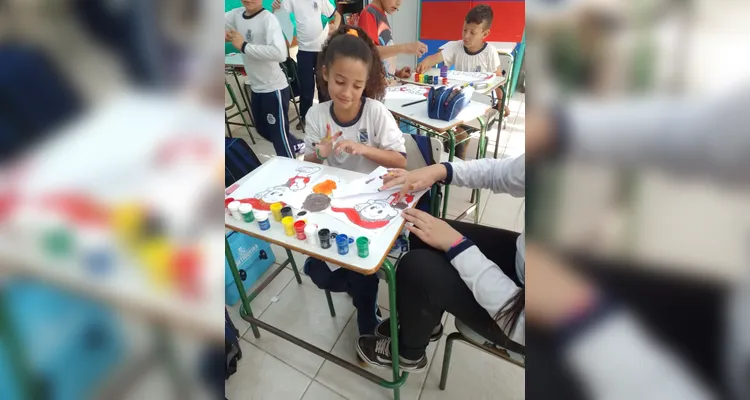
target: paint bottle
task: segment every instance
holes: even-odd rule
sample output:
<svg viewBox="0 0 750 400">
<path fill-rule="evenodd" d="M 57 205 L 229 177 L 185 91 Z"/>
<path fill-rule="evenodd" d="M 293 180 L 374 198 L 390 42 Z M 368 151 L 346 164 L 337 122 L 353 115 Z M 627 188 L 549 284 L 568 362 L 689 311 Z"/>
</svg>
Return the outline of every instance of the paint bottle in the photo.
<svg viewBox="0 0 750 400">
<path fill-rule="evenodd" d="M 432 81 L 432 77 L 430 75 L 426 75 L 425 73 L 423 83 L 430 84 Z"/>
<path fill-rule="evenodd" d="M 439 77 L 437 76 L 433 76 L 433 83 L 434 85 L 438 85 L 439 83 Z"/>
<path fill-rule="evenodd" d="M 443 78 L 447 78 L 448 70 L 448 68 L 445 64 L 440 67 L 440 76 Z"/>
<path fill-rule="evenodd" d="M 242 215 L 239 210 L 241 204 L 243 204 L 238 201 L 234 201 L 230 203 L 229 202 L 228 208 L 230 213 L 234 219 L 239 221 L 243 221 L 243 219 Z"/>
<path fill-rule="evenodd" d="M 306 236 L 305 232 L 306 222 L 303 220 L 299 220 L 293 223 L 293 225 L 297 240 L 305 240 Z"/>
<path fill-rule="evenodd" d="M 228 209 L 229 204 L 235 201 L 235 199 L 231 197 L 227 197 L 229 198 L 225 198 L 225 212 L 226 212 L 230 211 Z"/>
<path fill-rule="evenodd" d="M 270 229 L 269 213 L 266 211 L 256 211 L 254 214 L 257 221 L 261 230 L 264 231 Z"/>
<path fill-rule="evenodd" d="M 283 217 L 281 222 L 283 226 L 286 236 L 295 236 L 295 232 L 293 224 L 294 224 L 294 218 L 291 216 L 285 216 L 287 217 Z"/>
<path fill-rule="evenodd" d="M 369 239 L 363 236 L 362 236 L 356 239 L 356 245 L 358 252 L 359 257 L 364 258 L 368 257 L 369 255 Z"/>
<path fill-rule="evenodd" d="M 307 224 L 308 220 L 308 215 L 307 211 L 300 211 L 296 214 L 296 218 L 294 218 L 298 221 L 301 220 L 306 222 Z"/>
<path fill-rule="evenodd" d="M 254 221 L 254 217 L 253 208 L 251 204 L 246 203 L 242 203 L 239 208 L 239 211 L 242 216 L 244 221 L 249 223 Z"/>
<path fill-rule="evenodd" d="M 442 84 L 444 85 L 448 85 L 448 79 L 449 78 L 445 77 L 443 78 L 442 79 Z"/>
<path fill-rule="evenodd" d="M 294 215 L 291 207 L 287 206 L 284 207 L 280 209 L 281 213 L 282 219 L 285 217 L 293 217 L 293 215 Z"/>
<path fill-rule="evenodd" d="M 274 203 L 270 205 L 270 210 L 274 218 L 277 222 L 281 221 L 282 217 L 281 213 L 282 205 L 281 203 Z"/>
<path fill-rule="evenodd" d="M 418 73 L 415 73 L 415 77 L 414 79 L 416 83 L 417 81 L 417 83 L 421 82 L 421 79 L 422 75 Z"/>
<path fill-rule="evenodd" d="M 330 248 L 331 246 L 330 239 L 331 241 L 330 233 L 329 229 L 323 228 L 318 231 L 318 236 L 321 248 L 326 249 Z"/>
<path fill-rule="evenodd" d="M 317 225 L 311 223 L 306 225 L 304 229 L 304 233 L 308 244 L 315 245 L 318 243 L 318 236 Z"/>
<path fill-rule="evenodd" d="M 338 251 L 338 254 L 343 255 L 344 255 L 348 254 L 349 248 L 349 238 L 344 234 L 339 234 L 336 238 L 336 243 Z"/>
</svg>

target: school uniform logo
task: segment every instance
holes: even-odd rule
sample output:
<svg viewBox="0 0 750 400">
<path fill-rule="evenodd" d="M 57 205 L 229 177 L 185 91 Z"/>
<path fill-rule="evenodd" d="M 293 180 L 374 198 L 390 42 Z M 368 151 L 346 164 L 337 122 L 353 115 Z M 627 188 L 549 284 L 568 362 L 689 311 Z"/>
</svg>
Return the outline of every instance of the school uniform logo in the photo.
<svg viewBox="0 0 750 400">
<path fill-rule="evenodd" d="M 251 42 L 252 38 L 252 32 L 251 30 L 247 30 L 245 37 L 245 38 L 248 43 Z"/>
<path fill-rule="evenodd" d="M 358 137 L 359 143 L 366 144 L 369 142 L 369 135 L 366 128 L 362 128 L 364 129 L 360 129 L 358 133 Z"/>
<path fill-rule="evenodd" d="M 316 10 L 317 12 L 318 8 L 318 3 L 319 2 L 315 1 L 314 0 L 313 5 L 314 10 Z"/>
<path fill-rule="evenodd" d="M 272 125 L 276 123 L 276 120 L 273 114 L 269 113 L 268 115 L 267 113 L 267 122 Z"/>
</svg>

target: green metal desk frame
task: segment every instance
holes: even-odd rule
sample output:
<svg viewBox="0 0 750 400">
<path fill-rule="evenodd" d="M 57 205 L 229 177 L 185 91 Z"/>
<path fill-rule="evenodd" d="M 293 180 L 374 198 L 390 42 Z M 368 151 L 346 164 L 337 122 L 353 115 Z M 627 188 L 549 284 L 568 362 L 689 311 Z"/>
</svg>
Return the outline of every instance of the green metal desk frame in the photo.
<svg viewBox="0 0 750 400">
<path fill-rule="evenodd" d="M 457 143 L 454 129 L 450 129 L 444 132 L 437 132 L 421 125 L 411 120 L 398 116 L 396 118 L 406 124 L 417 128 L 419 132 L 424 130 L 428 136 L 435 137 L 439 139 L 447 139 L 449 144 L 448 147 L 449 154 L 448 161 L 451 162 L 454 160 L 456 146 L 471 139 L 471 134 L 465 139 Z M 440 187 L 436 185 L 431 189 L 431 214 L 439 218 L 447 218 L 447 210 L 449 199 L 450 185 L 444 185 L 445 191 L 444 196 L 440 191 Z M 486 151 L 488 143 L 486 135 L 487 130 L 486 117 L 484 115 L 477 118 L 480 125 L 480 135 L 476 153 L 476 159 L 481 159 L 486 157 Z M 474 222 L 479 223 L 479 206 L 481 193 L 479 189 L 473 189 L 470 202 L 474 203 L 455 220 L 459 220 L 474 210 Z M 437 199 L 442 196 L 443 197 L 442 204 L 442 211 L 440 208 L 440 200 Z M 434 161 L 439 162 L 439 160 Z"/>
<path fill-rule="evenodd" d="M 291 264 L 297 283 L 302 284 L 301 278 L 292 254 L 290 250 L 286 249 L 287 259 L 278 266 L 251 294 L 247 295 L 228 242 L 225 237 L 225 254 L 241 299 L 240 315 L 246 321 L 250 323 L 253 334 L 256 338 L 260 337 L 259 327 L 263 329 L 356 374 L 380 386 L 394 390 L 394 400 L 400 400 L 400 388 L 405 382 L 408 377 L 408 372 L 400 372 L 399 361 L 398 338 L 397 324 L 390 324 L 391 336 L 392 340 L 391 345 L 393 380 L 389 381 L 359 367 L 315 346 L 258 319 L 253 315 L 250 303 L 287 265 Z M 392 319 L 397 321 L 396 300 L 395 269 L 392 263 L 386 258 L 381 268 L 385 273 L 386 281 L 388 285 L 389 301 Z M 334 315 L 331 299 L 327 293 L 331 314 Z"/>
</svg>

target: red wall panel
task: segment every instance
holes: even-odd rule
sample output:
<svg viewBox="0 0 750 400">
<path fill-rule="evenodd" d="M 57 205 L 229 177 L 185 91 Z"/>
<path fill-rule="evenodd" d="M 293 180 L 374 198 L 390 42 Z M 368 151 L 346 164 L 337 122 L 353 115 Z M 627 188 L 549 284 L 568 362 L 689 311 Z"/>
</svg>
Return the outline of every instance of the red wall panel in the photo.
<svg viewBox="0 0 750 400">
<path fill-rule="evenodd" d="M 488 41 L 515 42 L 521 42 L 525 25 L 525 1 L 439 1 L 427 0 L 421 2 L 421 15 L 420 40 L 460 40 L 464 19 L 470 9 L 479 4 L 488 4 L 493 10 L 494 18 Z"/>
</svg>

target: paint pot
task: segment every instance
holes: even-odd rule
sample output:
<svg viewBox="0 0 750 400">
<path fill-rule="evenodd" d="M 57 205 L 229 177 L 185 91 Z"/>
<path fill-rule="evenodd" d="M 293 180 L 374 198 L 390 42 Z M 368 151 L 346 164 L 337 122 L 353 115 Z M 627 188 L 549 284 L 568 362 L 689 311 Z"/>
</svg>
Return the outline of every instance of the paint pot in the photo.
<svg viewBox="0 0 750 400">
<path fill-rule="evenodd" d="M 241 203 L 238 201 L 234 201 L 230 203 L 229 202 L 228 208 L 233 218 L 239 221 L 243 221 L 243 219 L 242 215 L 239 210 Z"/>
<path fill-rule="evenodd" d="M 281 213 L 282 219 L 286 217 L 292 217 L 292 219 L 294 215 L 291 207 L 287 206 L 281 208 Z"/>
<path fill-rule="evenodd" d="M 303 220 L 299 220 L 295 222 L 294 222 L 293 226 L 295 231 L 296 236 L 298 240 L 305 240 L 306 236 L 305 232 L 306 222 Z"/>
<path fill-rule="evenodd" d="M 235 199 L 231 197 L 227 197 L 229 198 L 225 198 L 225 212 L 228 212 L 228 205 L 233 202 L 235 201 Z"/>
<path fill-rule="evenodd" d="M 320 244 L 320 245 L 323 249 L 327 249 L 331 247 L 331 233 L 329 229 L 323 228 L 318 231 L 318 236 Z"/>
<path fill-rule="evenodd" d="M 432 81 L 432 77 L 429 75 L 425 75 L 427 74 L 423 75 L 423 83 L 425 83 L 430 84 Z"/>
<path fill-rule="evenodd" d="M 301 220 L 306 222 L 306 224 L 308 220 L 307 215 L 308 214 L 307 211 L 299 211 L 296 215 L 296 220 Z"/>
<path fill-rule="evenodd" d="M 270 229 L 269 213 L 265 211 L 256 211 L 254 214 L 257 221 L 261 230 L 264 231 Z"/>
<path fill-rule="evenodd" d="M 304 229 L 304 233 L 308 244 L 315 245 L 318 243 L 318 234 L 317 225 L 311 223 L 306 225 Z"/>
<path fill-rule="evenodd" d="M 343 255 L 344 255 L 348 254 L 349 248 L 349 238 L 344 234 L 338 234 L 335 239 L 338 251 L 338 254 Z"/>
<path fill-rule="evenodd" d="M 270 205 L 270 210 L 274 218 L 279 223 L 282 219 L 281 208 L 282 210 L 282 204 L 280 203 L 274 203 Z"/>
<path fill-rule="evenodd" d="M 414 77 L 415 82 L 419 83 L 421 79 L 421 74 L 417 73 L 415 73 L 415 79 Z"/>
<path fill-rule="evenodd" d="M 440 76 L 443 78 L 447 78 L 448 72 L 448 68 L 444 63 L 440 68 Z"/>
<path fill-rule="evenodd" d="M 362 236 L 356 239 L 356 245 L 359 257 L 364 258 L 368 257 L 369 255 L 369 243 L 370 243 L 369 239 L 363 236 Z"/>
<path fill-rule="evenodd" d="M 433 76 L 433 83 L 434 85 L 438 85 L 439 83 L 439 77 L 437 76 Z"/>
<path fill-rule="evenodd" d="M 448 78 L 444 78 L 446 77 L 442 78 L 442 84 L 444 85 L 448 85 Z"/>
<path fill-rule="evenodd" d="M 291 216 L 285 216 L 287 217 L 283 217 L 281 222 L 283 226 L 284 230 L 284 233 L 288 236 L 295 236 L 294 223 L 294 218 Z"/>
<path fill-rule="evenodd" d="M 242 203 L 239 208 L 239 211 L 242 216 L 244 221 L 249 223 L 254 221 L 254 217 L 253 208 L 251 204 L 246 203 Z"/>
</svg>

